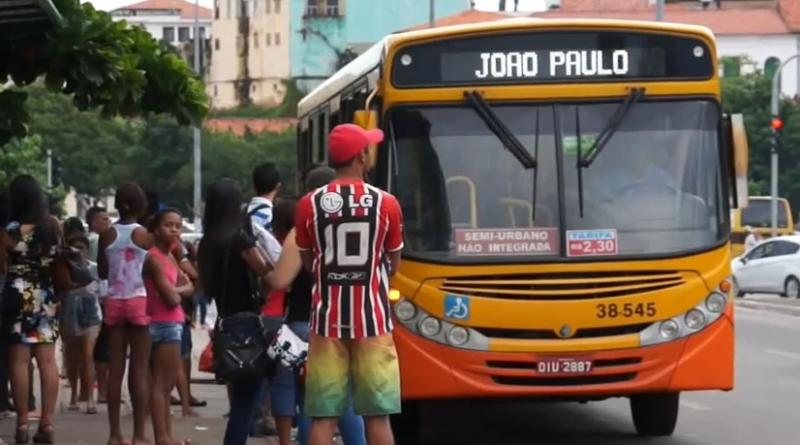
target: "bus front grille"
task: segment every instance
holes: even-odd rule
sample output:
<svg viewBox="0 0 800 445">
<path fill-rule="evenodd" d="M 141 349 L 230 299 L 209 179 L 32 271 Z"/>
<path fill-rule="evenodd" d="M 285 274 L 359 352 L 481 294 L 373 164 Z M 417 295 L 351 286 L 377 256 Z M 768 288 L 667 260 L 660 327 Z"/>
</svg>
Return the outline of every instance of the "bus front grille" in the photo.
<svg viewBox="0 0 800 445">
<path fill-rule="evenodd" d="M 541 339 L 558 339 L 562 338 L 557 332 L 551 329 L 508 329 L 492 328 L 474 327 L 472 328 L 489 338 L 520 339 L 526 340 Z M 578 328 L 571 339 L 582 338 L 593 338 L 632 334 L 637 334 L 647 328 L 651 323 L 644 323 L 629 325 L 594 328 Z"/>
<path fill-rule="evenodd" d="M 636 378 L 637 373 L 632 372 L 628 373 L 576 376 L 546 377 L 522 376 L 493 376 L 492 380 L 496 383 L 504 385 L 527 386 L 567 386 L 592 385 L 616 383 L 630 381 Z"/>
<path fill-rule="evenodd" d="M 679 271 L 632 271 L 626 272 L 614 271 L 610 272 L 544 273 L 538 274 L 460 277 L 443 280 L 439 288 L 442 292 L 479 297 L 522 300 L 570 300 L 593 299 L 625 296 L 666 289 L 679 286 L 687 281 Z"/>
</svg>

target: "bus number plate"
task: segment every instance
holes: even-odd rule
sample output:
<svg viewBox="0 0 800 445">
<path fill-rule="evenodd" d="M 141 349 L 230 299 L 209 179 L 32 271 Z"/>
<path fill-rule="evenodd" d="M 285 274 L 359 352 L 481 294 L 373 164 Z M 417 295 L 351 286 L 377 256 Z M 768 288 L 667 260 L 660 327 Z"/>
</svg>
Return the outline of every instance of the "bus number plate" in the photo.
<svg viewBox="0 0 800 445">
<path fill-rule="evenodd" d="M 592 368 L 592 364 L 591 360 L 571 358 L 545 358 L 537 361 L 537 370 L 539 374 L 587 374 L 591 372 Z"/>
</svg>

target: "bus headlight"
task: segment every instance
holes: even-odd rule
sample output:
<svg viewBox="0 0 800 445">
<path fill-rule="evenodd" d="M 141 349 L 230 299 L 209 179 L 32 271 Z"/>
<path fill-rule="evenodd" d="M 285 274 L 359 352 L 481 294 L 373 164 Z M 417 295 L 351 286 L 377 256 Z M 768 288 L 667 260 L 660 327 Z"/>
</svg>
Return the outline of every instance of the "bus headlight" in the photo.
<svg viewBox="0 0 800 445">
<path fill-rule="evenodd" d="M 430 317 L 425 317 L 420 320 L 419 325 L 419 329 L 422 334 L 427 337 L 433 337 L 439 333 L 441 328 L 441 323 L 436 318 Z"/>
<path fill-rule="evenodd" d="M 664 339 L 669 340 L 676 338 L 680 332 L 680 327 L 676 321 L 670 319 L 660 323 L 659 332 Z"/>
<path fill-rule="evenodd" d="M 687 327 L 692 330 L 697 330 L 703 327 L 705 323 L 706 318 L 702 311 L 695 309 L 693 309 L 685 314 L 684 320 Z"/>
<path fill-rule="evenodd" d="M 715 292 L 708 296 L 705 303 L 706 307 L 710 312 L 717 313 L 721 313 L 724 309 L 726 302 L 726 298 L 724 295 Z"/>
<path fill-rule="evenodd" d="M 399 320 L 404 321 L 408 321 L 412 319 L 416 316 L 416 307 L 412 303 L 407 300 L 403 300 L 395 305 L 395 313 Z"/>
<path fill-rule="evenodd" d="M 688 310 L 669 319 L 655 322 L 639 333 L 639 341 L 642 346 L 653 345 L 675 340 L 694 334 L 709 326 L 723 316 L 724 309 L 727 303 L 727 298 L 720 290 L 716 290 L 701 300 L 693 307 Z"/>
<path fill-rule="evenodd" d="M 429 313 L 409 300 L 402 297 L 392 306 L 397 322 L 411 333 L 436 343 L 470 350 L 483 351 L 489 351 L 489 339 L 478 330 L 467 326 L 458 326 L 446 319 L 443 319 Z"/>
<path fill-rule="evenodd" d="M 447 339 L 452 345 L 456 346 L 460 346 L 466 343 L 469 339 L 469 332 L 464 328 L 460 326 L 454 326 L 447 332 Z"/>
</svg>

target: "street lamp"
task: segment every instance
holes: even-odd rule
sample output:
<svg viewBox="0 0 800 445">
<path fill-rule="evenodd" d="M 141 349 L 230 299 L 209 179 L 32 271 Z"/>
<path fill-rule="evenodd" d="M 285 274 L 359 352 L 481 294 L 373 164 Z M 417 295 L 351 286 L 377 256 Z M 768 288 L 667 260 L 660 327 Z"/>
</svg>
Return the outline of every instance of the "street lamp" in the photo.
<svg viewBox="0 0 800 445">
<path fill-rule="evenodd" d="M 778 137 L 783 126 L 783 122 L 780 118 L 780 75 L 784 67 L 790 62 L 800 57 L 800 52 L 784 61 L 778 68 L 773 75 L 772 81 L 771 102 L 771 110 L 772 120 L 771 124 L 773 135 L 770 152 L 771 154 L 771 233 L 773 237 L 777 235 L 778 206 Z"/>
</svg>

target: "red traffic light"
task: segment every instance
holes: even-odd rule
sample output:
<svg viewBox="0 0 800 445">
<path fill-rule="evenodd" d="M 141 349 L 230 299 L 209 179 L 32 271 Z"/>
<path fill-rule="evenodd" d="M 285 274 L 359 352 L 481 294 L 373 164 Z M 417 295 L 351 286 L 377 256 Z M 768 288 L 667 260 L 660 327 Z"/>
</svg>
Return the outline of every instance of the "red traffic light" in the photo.
<svg viewBox="0 0 800 445">
<path fill-rule="evenodd" d="M 784 124 L 782 119 L 778 117 L 773 117 L 771 121 L 771 128 L 775 130 L 780 130 L 782 129 Z"/>
</svg>

